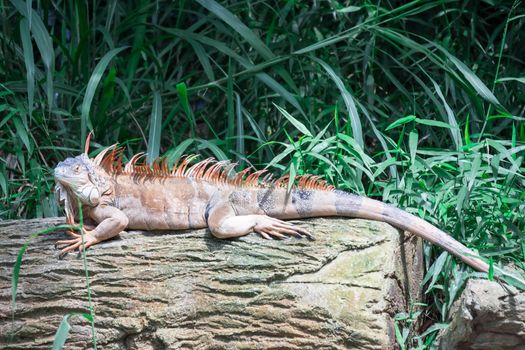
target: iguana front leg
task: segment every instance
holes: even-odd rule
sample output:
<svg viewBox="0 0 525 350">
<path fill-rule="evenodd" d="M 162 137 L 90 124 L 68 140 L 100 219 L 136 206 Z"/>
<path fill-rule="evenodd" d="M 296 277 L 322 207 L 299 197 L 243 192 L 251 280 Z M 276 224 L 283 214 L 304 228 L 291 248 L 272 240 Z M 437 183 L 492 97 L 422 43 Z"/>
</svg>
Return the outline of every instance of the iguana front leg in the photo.
<svg viewBox="0 0 525 350">
<path fill-rule="evenodd" d="M 237 215 L 229 203 L 219 203 L 208 210 L 207 223 L 212 234 L 219 239 L 233 238 L 243 236 L 251 232 L 255 232 L 267 239 L 272 239 L 272 237 L 283 239 L 290 235 L 299 237 L 306 236 L 313 239 L 310 233 L 306 230 L 284 221 L 264 215 Z"/>
<path fill-rule="evenodd" d="M 120 210 L 114 207 L 105 205 L 101 205 L 94 208 L 90 209 L 89 214 L 90 218 L 98 224 L 93 230 L 89 231 L 83 228 L 84 238 L 84 247 L 87 248 L 95 244 L 108 239 L 117 235 L 127 227 L 129 221 L 127 216 Z M 55 245 L 68 245 L 67 247 L 61 250 L 60 255 L 61 256 L 68 252 L 78 248 L 80 253 L 82 250 L 82 236 L 75 233 L 75 238 L 70 240 L 63 240 L 57 241 Z"/>
</svg>

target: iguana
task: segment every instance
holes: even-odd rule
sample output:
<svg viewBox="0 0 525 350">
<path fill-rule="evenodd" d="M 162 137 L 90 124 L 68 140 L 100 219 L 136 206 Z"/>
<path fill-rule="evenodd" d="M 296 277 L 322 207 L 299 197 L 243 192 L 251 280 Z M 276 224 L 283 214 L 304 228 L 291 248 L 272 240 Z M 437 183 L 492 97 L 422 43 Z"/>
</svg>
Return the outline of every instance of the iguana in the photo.
<svg viewBox="0 0 525 350">
<path fill-rule="evenodd" d="M 243 236 L 253 231 L 268 239 L 273 237 L 281 239 L 290 236 L 311 237 L 307 230 L 282 220 L 336 216 L 364 218 L 388 223 L 400 229 L 411 232 L 446 250 L 477 270 L 487 272 L 490 266 L 479 255 L 431 224 L 398 208 L 379 201 L 337 190 L 316 176 L 307 175 L 299 177 L 292 189 L 288 191 L 288 177 L 272 180 L 264 171 L 251 171 L 247 169 L 232 175 L 234 164 L 209 158 L 191 165 L 192 157 L 184 157 L 170 169 L 164 160 L 157 160 L 150 166 L 138 163 L 143 153 L 135 154 L 124 166 L 121 161 L 123 148 L 116 145 L 105 148 L 94 159 L 88 156 L 89 136 L 84 153 L 74 158 L 68 158 L 58 164 L 54 170 L 57 198 L 65 204 L 66 219 L 68 223 L 74 225 L 78 217 L 77 198 L 81 203 L 82 212 L 85 219 L 84 238 L 86 248 L 115 236 L 126 229 L 157 230 L 170 230 L 208 228 L 214 236 L 221 239 Z M 60 256 L 76 249 L 82 250 L 82 236 L 76 233 L 69 232 L 73 239 L 57 241 L 57 245 L 66 245 Z"/>
</svg>

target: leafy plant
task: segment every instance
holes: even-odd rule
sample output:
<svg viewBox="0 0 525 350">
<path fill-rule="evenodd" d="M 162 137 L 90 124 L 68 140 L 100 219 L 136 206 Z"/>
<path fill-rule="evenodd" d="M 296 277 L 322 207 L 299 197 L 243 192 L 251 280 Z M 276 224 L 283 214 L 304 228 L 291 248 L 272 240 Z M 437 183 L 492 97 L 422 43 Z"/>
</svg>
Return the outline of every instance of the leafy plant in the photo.
<svg viewBox="0 0 525 350">
<path fill-rule="evenodd" d="M 273 1 L 245 2 L 204 0 L 109 2 L 101 3 L 11 0 L 1 5 L 0 64 L 0 218 L 57 216 L 60 212 L 53 197 L 52 167 L 66 157 L 81 152 L 87 130 L 94 130 L 96 148 L 122 141 L 128 155 L 147 149 L 150 159 L 164 153 L 171 163 L 183 153 L 201 153 L 292 174 L 315 173 L 338 187 L 396 204 L 440 227 L 496 264 L 507 263 L 523 272 L 525 259 L 523 239 L 525 127 L 524 7 L 517 1 L 427 0 L 375 2 L 367 1 Z M 427 304 L 430 308 L 422 314 L 445 323 L 450 307 L 467 279 L 475 274 L 435 247 L 425 246 Z"/>
</svg>

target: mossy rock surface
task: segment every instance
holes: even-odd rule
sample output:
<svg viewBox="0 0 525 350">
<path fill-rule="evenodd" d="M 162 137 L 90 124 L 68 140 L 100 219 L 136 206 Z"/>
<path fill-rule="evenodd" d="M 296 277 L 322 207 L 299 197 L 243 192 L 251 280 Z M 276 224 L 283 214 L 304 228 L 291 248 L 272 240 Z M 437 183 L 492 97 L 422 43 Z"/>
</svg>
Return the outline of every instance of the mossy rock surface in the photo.
<svg viewBox="0 0 525 350">
<path fill-rule="evenodd" d="M 253 235 L 234 240 L 218 240 L 205 230 L 173 232 L 126 232 L 117 238 L 90 248 L 87 257 L 91 281 L 98 346 L 104 349 L 343 349 L 382 349 L 395 348 L 392 316 L 409 308 L 410 300 L 417 300 L 422 273 L 421 242 L 383 223 L 356 219 L 321 219 L 304 220 L 304 226 L 314 233 L 316 240 L 299 239 L 269 240 Z M 0 274 L 0 347 L 11 349 L 48 349 L 62 317 L 69 312 L 85 312 L 88 308 L 82 259 L 72 253 L 60 261 L 53 242 L 66 236 L 59 232 L 33 239 L 24 255 L 18 291 L 15 318 L 11 323 L 11 273 L 18 251 L 31 233 L 62 223 L 63 218 L 0 222 L 1 269 Z M 66 345 L 67 349 L 90 348 L 90 325 L 79 318 L 73 318 L 71 332 Z"/>
</svg>

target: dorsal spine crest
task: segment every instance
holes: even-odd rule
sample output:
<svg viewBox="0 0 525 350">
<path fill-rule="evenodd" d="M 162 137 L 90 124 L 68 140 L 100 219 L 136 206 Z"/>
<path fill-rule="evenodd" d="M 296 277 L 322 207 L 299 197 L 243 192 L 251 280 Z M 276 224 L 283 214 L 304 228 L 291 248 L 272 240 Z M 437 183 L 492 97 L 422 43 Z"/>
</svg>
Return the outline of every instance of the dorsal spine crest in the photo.
<svg viewBox="0 0 525 350">
<path fill-rule="evenodd" d="M 95 157 L 90 160 L 111 175 L 124 175 L 135 176 L 146 179 L 160 179 L 169 177 L 199 179 L 221 185 L 229 185 L 237 187 L 288 187 L 289 174 L 273 180 L 272 175 L 266 169 L 254 171 L 249 167 L 232 175 L 233 170 L 237 164 L 229 161 L 219 161 L 213 158 L 208 158 L 194 164 L 190 164 L 199 156 L 195 155 L 184 155 L 170 168 L 165 157 L 155 159 L 150 166 L 144 162 L 138 165 L 139 160 L 145 157 L 145 153 L 141 152 L 132 156 L 125 166 L 122 161 L 124 148 L 115 144 L 104 149 Z M 297 176 L 293 189 L 302 189 L 326 191 L 332 191 L 336 189 L 318 176 L 309 175 Z"/>
</svg>

